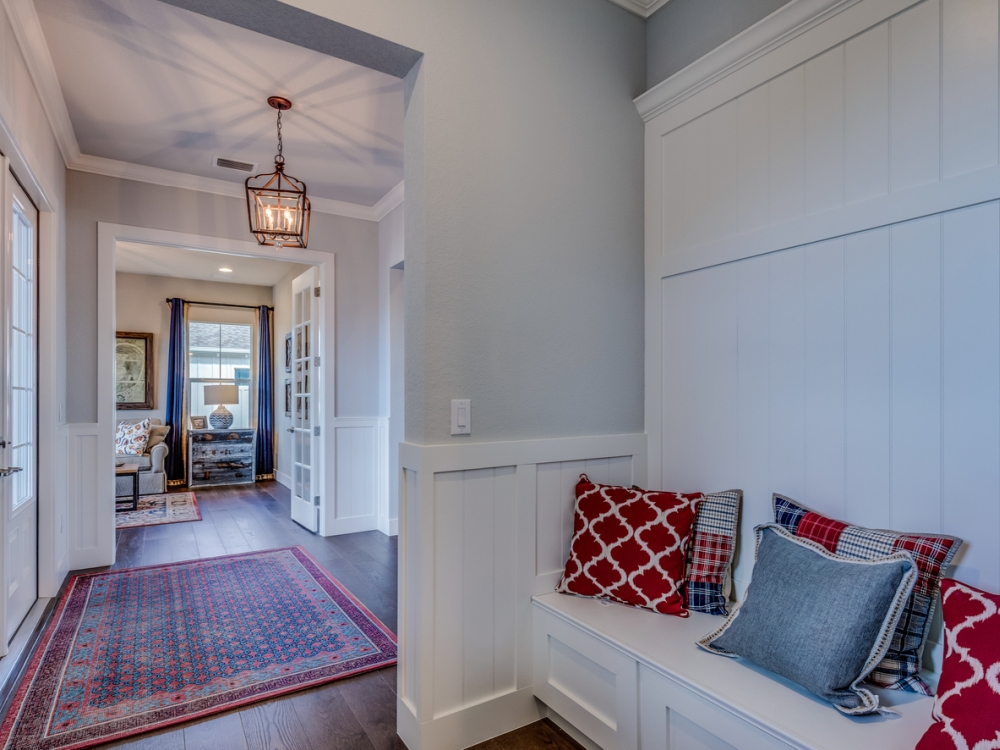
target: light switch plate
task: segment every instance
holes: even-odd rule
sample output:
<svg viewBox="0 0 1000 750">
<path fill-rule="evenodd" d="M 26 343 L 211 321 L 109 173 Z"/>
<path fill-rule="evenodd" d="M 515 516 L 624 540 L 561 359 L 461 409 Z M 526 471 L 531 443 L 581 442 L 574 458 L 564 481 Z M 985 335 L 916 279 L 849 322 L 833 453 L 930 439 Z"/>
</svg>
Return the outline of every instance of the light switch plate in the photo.
<svg viewBox="0 0 1000 750">
<path fill-rule="evenodd" d="M 451 402 L 451 435 L 464 435 L 471 434 L 471 399 L 453 399 Z"/>
</svg>

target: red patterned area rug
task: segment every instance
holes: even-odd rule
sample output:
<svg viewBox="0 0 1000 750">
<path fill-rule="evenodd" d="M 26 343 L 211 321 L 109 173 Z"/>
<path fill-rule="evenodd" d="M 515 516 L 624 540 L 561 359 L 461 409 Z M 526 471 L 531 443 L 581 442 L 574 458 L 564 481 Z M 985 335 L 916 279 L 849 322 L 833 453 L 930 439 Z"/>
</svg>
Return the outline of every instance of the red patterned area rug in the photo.
<svg viewBox="0 0 1000 750">
<path fill-rule="evenodd" d="M 138 509 L 134 511 L 115 511 L 116 528 L 127 528 L 196 521 L 202 520 L 202 515 L 194 492 L 179 492 L 173 493 L 139 496 Z M 117 497 L 115 503 L 131 503 L 131 497 Z"/>
<path fill-rule="evenodd" d="M 298 546 L 166 565 L 74 576 L 24 676 L 0 733 L 0 747 L 7 749 L 69 750 L 105 743 L 396 663 L 396 637 L 338 582 Z"/>
</svg>

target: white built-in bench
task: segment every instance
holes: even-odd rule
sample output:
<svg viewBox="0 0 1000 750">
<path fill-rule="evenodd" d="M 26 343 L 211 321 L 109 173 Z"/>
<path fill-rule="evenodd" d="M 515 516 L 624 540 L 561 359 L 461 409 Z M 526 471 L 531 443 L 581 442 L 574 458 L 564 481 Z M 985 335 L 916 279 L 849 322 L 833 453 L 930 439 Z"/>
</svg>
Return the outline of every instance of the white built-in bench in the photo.
<svg viewBox="0 0 1000 750">
<path fill-rule="evenodd" d="M 877 691 L 884 703 L 901 713 L 901 718 L 869 717 L 849 718 L 802 688 L 746 662 L 706 653 L 695 642 L 721 625 L 723 618 L 694 613 L 684 619 L 600 601 L 553 593 L 533 598 L 535 696 L 604 750 L 771 750 L 793 748 L 816 750 L 912 750 L 931 722 L 932 699 L 898 691 Z"/>
</svg>

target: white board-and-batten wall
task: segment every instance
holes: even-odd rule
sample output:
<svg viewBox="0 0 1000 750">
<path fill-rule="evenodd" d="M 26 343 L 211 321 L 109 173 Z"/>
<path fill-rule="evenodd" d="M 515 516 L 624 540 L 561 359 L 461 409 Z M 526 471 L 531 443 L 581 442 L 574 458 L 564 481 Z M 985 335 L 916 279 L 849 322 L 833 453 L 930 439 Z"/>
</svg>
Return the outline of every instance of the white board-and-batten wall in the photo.
<svg viewBox="0 0 1000 750">
<path fill-rule="evenodd" d="M 952 572 L 960 579 L 995 592 L 1000 590 L 1000 152 L 997 0 L 794 0 L 765 21 L 635 101 L 646 122 L 646 418 L 651 486 L 682 491 L 745 490 L 736 589 L 744 591 L 753 565 L 753 526 L 771 520 L 771 493 L 784 493 L 836 518 L 873 527 L 957 535 L 967 541 Z"/>
</svg>

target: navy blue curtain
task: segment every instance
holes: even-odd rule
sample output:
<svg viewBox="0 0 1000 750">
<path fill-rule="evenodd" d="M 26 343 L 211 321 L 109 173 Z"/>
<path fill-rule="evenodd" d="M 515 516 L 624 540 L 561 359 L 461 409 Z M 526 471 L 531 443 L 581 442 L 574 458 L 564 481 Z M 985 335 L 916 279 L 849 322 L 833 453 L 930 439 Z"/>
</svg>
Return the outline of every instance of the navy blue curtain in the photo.
<svg viewBox="0 0 1000 750">
<path fill-rule="evenodd" d="M 274 473 L 273 434 L 273 396 L 272 347 L 270 308 L 261 305 L 258 309 L 258 368 L 256 455 L 256 470 L 257 478 L 272 478 Z"/>
<path fill-rule="evenodd" d="M 170 330 L 165 424 L 171 428 L 166 439 L 169 449 L 165 464 L 165 470 L 168 482 L 182 483 L 186 480 L 185 467 L 184 432 L 184 411 L 186 355 L 185 326 L 186 302 L 179 298 L 171 298 Z"/>
</svg>

